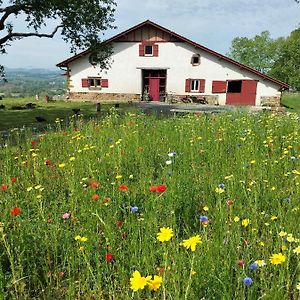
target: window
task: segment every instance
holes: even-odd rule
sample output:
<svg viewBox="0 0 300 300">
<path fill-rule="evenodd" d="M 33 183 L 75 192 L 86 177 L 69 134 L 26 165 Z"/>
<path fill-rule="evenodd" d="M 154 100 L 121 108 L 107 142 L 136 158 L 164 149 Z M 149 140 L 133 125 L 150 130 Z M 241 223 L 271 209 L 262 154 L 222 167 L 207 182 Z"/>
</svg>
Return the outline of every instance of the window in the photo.
<svg viewBox="0 0 300 300">
<path fill-rule="evenodd" d="M 191 83 L 191 92 L 195 91 L 193 92 L 198 92 L 199 90 L 199 80 L 193 80 L 192 78 Z"/>
<path fill-rule="evenodd" d="M 191 63 L 193 66 L 197 66 L 200 65 L 200 55 L 198 54 L 194 54 L 191 59 Z"/>
<path fill-rule="evenodd" d="M 93 88 L 97 88 L 101 87 L 101 78 L 88 78 L 89 86 L 89 87 Z"/>
<path fill-rule="evenodd" d="M 145 56 L 153 56 L 153 46 L 151 45 L 145 45 L 144 52 L 145 50 L 144 54 L 145 52 Z"/>
<path fill-rule="evenodd" d="M 242 85 L 242 80 L 234 80 L 232 81 L 228 81 L 227 89 L 227 93 L 241 93 Z"/>
</svg>

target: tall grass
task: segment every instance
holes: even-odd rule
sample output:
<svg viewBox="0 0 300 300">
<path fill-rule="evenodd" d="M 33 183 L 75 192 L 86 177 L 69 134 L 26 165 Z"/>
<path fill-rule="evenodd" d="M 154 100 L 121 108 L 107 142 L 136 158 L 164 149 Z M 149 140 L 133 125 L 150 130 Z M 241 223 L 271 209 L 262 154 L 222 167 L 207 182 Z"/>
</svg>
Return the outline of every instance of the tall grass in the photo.
<svg viewBox="0 0 300 300">
<path fill-rule="evenodd" d="M 293 115 L 259 114 L 255 115 L 227 114 L 216 116 L 192 116 L 159 120 L 139 114 L 128 114 L 122 117 L 113 113 L 100 122 L 81 125 L 80 121 L 66 130 L 59 130 L 38 137 L 28 134 L 26 142 L 18 141 L 18 132 L 11 145 L 9 140 L 0 152 L 0 199 L 1 203 L 0 220 L 2 224 L 0 248 L 0 294 L 3 299 L 234 299 L 299 299 L 299 256 L 295 250 L 299 245 L 299 187 L 300 179 L 299 156 L 299 118 Z M 156 275 L 162 278 L 162 284 L 155 292 L 146 287 L 135 291 L 131 289 L 130 278 L 137 269 L 143 277 Z M 170 227 L 175 234 L 169 241 L 161 242 L 156 238 L 161 227 Z M 197 244 L 194 252 L 182 245 L 183 240 L 200 235 L 202 243 Z M 276 266 L 270 260 L 271 255 L 281 253 L 286 259 Z M 164 192 L 151 192 L 150 187 L 160 185 L 168 187 Z M 254 270 L 249 266 L 257 260 L 264 260 L 265 264 Z M 250 286 L 243 282 L 249 276 L 253 282 Z M 208 221 L 200 221 L 199 216 L 208 216 Z"/>
</svg>

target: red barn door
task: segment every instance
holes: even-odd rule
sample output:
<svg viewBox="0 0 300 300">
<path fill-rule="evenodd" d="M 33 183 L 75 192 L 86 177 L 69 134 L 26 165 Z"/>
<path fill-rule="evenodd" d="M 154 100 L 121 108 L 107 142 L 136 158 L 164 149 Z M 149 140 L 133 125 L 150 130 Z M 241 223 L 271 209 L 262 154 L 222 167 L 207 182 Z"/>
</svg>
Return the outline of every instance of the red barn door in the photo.
<svg viewBox="0 0 300 300">
<path fill-rule="evenodd" d="M 160 86 L 160 78 L 149 78 L 149 94 L 152 101 L 159 101 L 160 99 L 159 84 Z"/>
<path fill-rule="evenodd" d="M 256 99 L 257 85 L 257 81 L 255 80 L 228 80 L 227 88 L 226 103 L 226 104 L 235 105 L 255 105 Z"/>
</svg>

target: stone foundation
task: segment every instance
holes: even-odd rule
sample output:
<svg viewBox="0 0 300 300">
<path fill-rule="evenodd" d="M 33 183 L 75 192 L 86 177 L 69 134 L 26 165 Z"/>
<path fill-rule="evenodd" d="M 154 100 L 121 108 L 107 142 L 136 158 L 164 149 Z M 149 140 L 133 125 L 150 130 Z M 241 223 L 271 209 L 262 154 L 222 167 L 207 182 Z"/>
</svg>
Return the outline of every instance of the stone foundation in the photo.
<svg viewBox="0 0 300 300">
<path fill-rule="evenodd" d="M 208 95 L 210 96 L 205 96 L 205 98 L 207 101 L 209 105 L 219 105 L 219 103 L 218 96 L 216 95 Z"/>
<path fill-rule="evenodd" d="M 262 96 L 260 100 L 261 100 L 261 106 L 278 107 L 280 107 L 280 104 L 281 96 Z"/>
<path fill-rule="evenodd" d="M 140 95 L 138 94 L 133 94 L 113 93 L 98 93 L 80 92 L 76 93 L 71 92 L 67 95 L 68 100 L 82 101 L 86 100 L 90 101 L 109 102 L 115 101 L 122 102 L 135 101 L 133 102 L 140 101 Z"/>
</svg>

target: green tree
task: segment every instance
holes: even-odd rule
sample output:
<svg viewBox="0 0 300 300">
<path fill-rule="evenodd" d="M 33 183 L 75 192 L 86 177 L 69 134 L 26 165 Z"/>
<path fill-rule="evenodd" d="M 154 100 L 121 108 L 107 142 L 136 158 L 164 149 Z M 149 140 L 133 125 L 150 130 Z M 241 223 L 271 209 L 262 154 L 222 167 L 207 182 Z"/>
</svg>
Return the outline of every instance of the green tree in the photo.
<svg viewBox="0 0 300 300">
<path fill-rule="evenodd" d="M 9 0 L 11 1 L 0 0 L 0 53 L 6 53 L 8 45 L 15 40 L 33 36 L 41 38 L 53 38 L 59 30 L 63 39 L 71 45 L 71 52 L 74 53 L 79 49 L 84 49 L 89 48 L 94 51 L 99 48 L 101 41 L 99 34 L 109 28 L 113 28 L 112 24 L 114 20 L 113 16 L 116 4 L 114 0 L 42 0 Z M 14 25 L 11 20 L 12 16 L 18 17 L 21 16 L 25 18 L 27 30 L 23 32 L 15 31 Z M 102 52 L 109 54 L 94 55 L 94 57 L 102 61 L 107 59 L 110 54 L 109 48 L 106 46 Z M 44 32 L 48 29 L 46 25 L 49 20 L 57 20 L 57 25 L 49 32 Z M 0 66 L 0 73 L 4 78 L 4 71 L 3 66 Z"/>
<path fill-rule="evenodd" d="M 275 40 L 270 37 L 270 31 L 263 31 L 260 35 L 256 35 L 254 38 L 238 37 L 233 39 L 229 53 L 227 55 L 233 59 L 238 61 L 263 73 L 268 74 L 273 67 L 274 63 L 277 59 L 279 55 L 281 46 L 283 39 L 277 39 Z"/>
<path fill-rule="evenodd" d="M 288 83 L 292 88 L 299 91 L 300 89 L 300 50 L 299 52 L 300 46 L 300 28 L 292 31 L 290 35 L 285 39 L 280 49 L 280 54 L 275 62 L 271 71 L 270 70 L 270 75 L 275 77 L 278 79 Z"/>
</svg>

